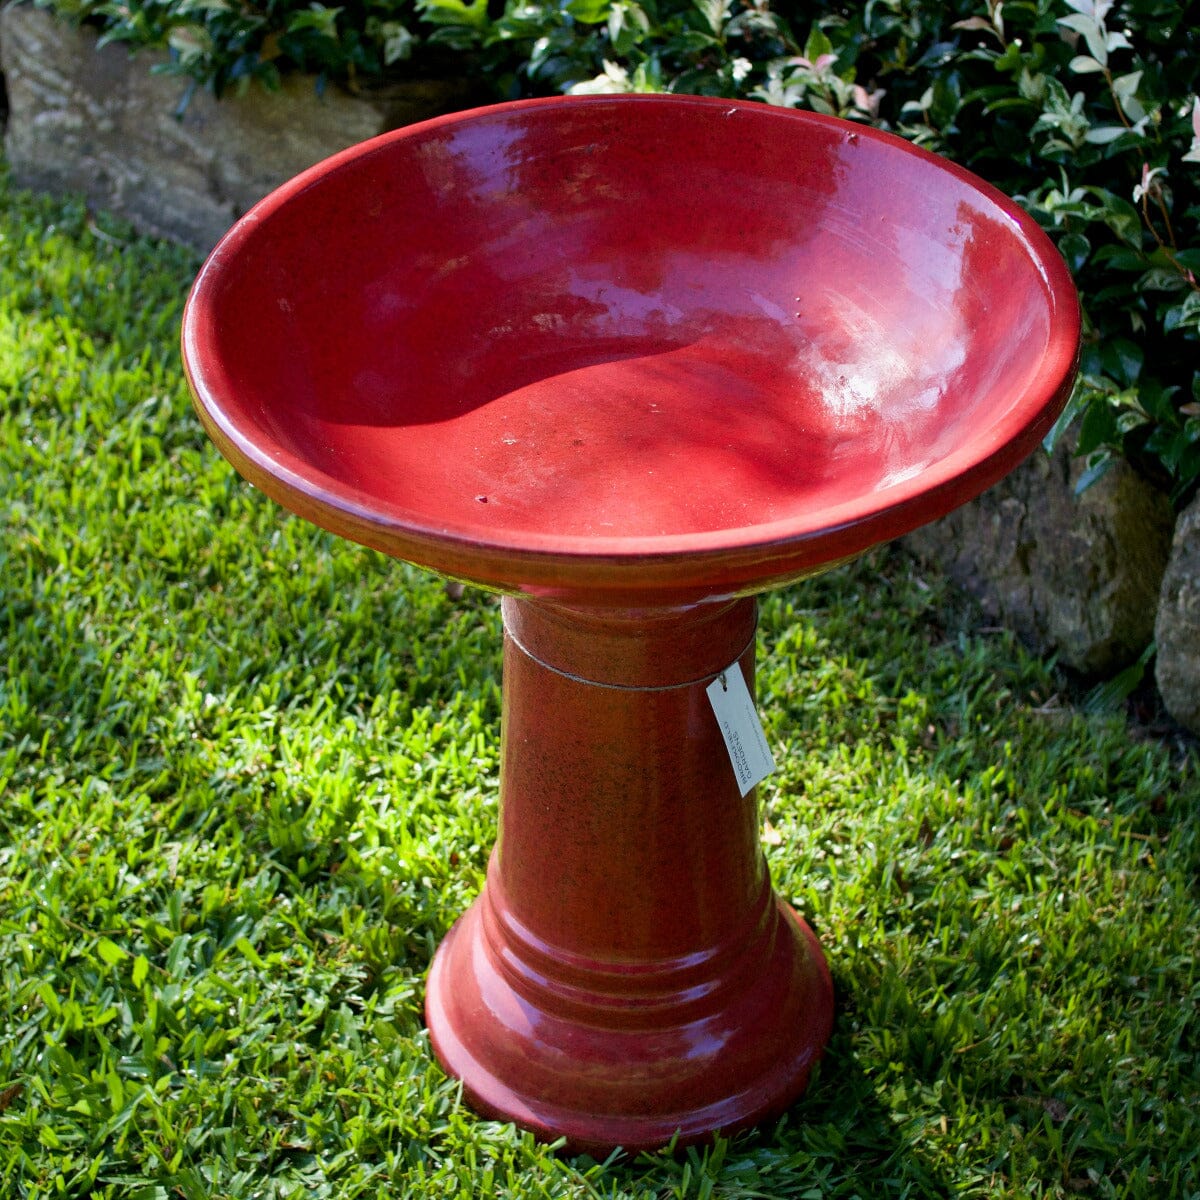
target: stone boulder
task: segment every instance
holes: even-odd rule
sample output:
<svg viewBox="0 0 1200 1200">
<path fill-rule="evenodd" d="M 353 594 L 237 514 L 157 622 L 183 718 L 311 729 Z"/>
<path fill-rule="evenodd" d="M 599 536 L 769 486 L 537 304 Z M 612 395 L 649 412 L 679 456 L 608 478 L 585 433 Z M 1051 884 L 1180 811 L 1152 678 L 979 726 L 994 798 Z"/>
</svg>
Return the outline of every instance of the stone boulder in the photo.
<svg viewBox="0 0 1200 1200">
<path fill-rule="evenodd" d="M 472 92 L 466 81 L 415 79 L 358 97 L 329 86 L 321 95 L 310 78 L 288 78 L 278 94 L 258 87 L 218 100 L 199 88 L 180 112 L 187 81 L 151 72 L 165 57 L 150 51 L 132 56 L 117 43 L 98 48 L 95 32 L 58 21 L 42 9 L 21 5 L 0 10 L 0 61 L 10 106 L 4 147 L 16 182 L 42 191 L 83 193 L 91 203 L 118 213 L 145 233 L 168 237 L 207 251 L 238 217 L 272 189 L 314 163 L 350 145 L 393 128 L 471 103 Z"/>
<path fill-rule="evenodd" d="M 1168 499 L 1121 462 L 1079 496 L 1073 490 L 1083 467 L 1064 438 L 1051 456 L 1039 448 L 1026 463 L 975 501 L 906 538 L 906 545 L 920 559 L 943 570 L 980 600 L 989 617 L 1014 629 L 1037 653 L 1058 655 L 1059 662 L 1088 677 L 1109 676 L 1136 659 L 1153 637 L 1158 596 L 1171 545 L 1173 514 Z"/>
<path fill-rule="evenodd" d="M 1156 623 L 1157 657 L 1156 678 L 1165 705 L 1175 720 L 1200 736 L 1200 496 L 1179 516 L 1170 560 L 1163 579 Z"/>
</svg>

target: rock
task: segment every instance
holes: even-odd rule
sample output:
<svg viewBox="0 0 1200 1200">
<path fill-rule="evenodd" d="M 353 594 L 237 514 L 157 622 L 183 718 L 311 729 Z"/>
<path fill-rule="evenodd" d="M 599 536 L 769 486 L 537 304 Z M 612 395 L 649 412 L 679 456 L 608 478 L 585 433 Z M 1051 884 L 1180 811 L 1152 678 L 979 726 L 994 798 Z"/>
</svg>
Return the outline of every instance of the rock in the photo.
<svg viewBox="0 0 1200 1200">
<path fill-rule="evenodd" d="M 14 179 L 22 186 L 45 191 L 83 193 L 91 203 L 119 213 L 144 233 L 172 238 L 206 251 L 256 200 L 303 169 L 341 149 L 395 127 L 461 106 L 470 100 L 469 85 L 463 81 L 415 79 L 365 97 L 351 96 L 331 86 L 320 96 L 311 78 L 288 78 L 279 94 L 257 87 L 218 100 L 199 88 L 178 116 L 187 81 L 150 72 L 165 56 L 147 50 L 133 56 L 116 43 L 98 49 L 95 32 L 58 21 L 44 10 L 24 5 L 0 9 L 0 65 L 8 92 L 9 112 L 5 146 Z"/>
<path fill-rule="evenodd" d="M 1073 488 L 1084 466 L 1064 439 L 1052 456 L 1040 449 L 1022 466 L 974 502 L 906 538 L 906 545 L 921 559 L 940 568 L 979 599 L 989 617 L 1011 627 L 1039 654 L 1057 654 L 1059 662 L 1089 677 L 1109 676 L 1138 657 L 1153 636 L 1158 595 L 1171 545 L 1173 514 L 1168 499 L 1122 462 L 1077 497 Z"/>
<path fill-rule="evenodd" d="M 1165 705 L 1176 721 L 1200 736 L 1200 496 L 1180 516 L 1176 526 L 1172 550 L 1162 583 L 1156 627 L 1157 653 L 1156 678 Z"/>
</svg>

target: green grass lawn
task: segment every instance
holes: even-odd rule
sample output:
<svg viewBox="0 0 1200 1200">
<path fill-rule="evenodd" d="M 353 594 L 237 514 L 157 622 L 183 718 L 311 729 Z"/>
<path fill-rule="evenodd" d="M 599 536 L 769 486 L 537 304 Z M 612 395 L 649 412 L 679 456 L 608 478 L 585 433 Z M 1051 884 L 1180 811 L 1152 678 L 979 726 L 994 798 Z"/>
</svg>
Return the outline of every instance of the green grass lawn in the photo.
<svg viewBox="0 0 1200 1200">
<path fill-rule="evenodd" d="M 67 204 L 32 199 L 0 183 L 0 1078 L 0 1196 L 141 1198 L 408 1197 L 1200 1197 L 1200 762 L 1195 749 L 1134 737 L 1123 719 L 1073 709 L 1064 682 L 893 549 L 766 600 L 761 617 L 760 708 L 782 768 L 759 789 L 773 878 L 824 939 L 839 994 L 834 1038 L 809 1094 L 775 1125 L 704 1151 L 601 1163 L 563 1157 L 507 1126 L 475 1119 L 431 1058 L 421 1016 L 424 975 L 435 944 L 480 886 L 496 820 L 500 628 L 496 602 L 329 537 L 290 517 L 242 482 L 207 443 L 185 397 L 176 343 L 181 304 L 197 261 Z"/>
</svg>

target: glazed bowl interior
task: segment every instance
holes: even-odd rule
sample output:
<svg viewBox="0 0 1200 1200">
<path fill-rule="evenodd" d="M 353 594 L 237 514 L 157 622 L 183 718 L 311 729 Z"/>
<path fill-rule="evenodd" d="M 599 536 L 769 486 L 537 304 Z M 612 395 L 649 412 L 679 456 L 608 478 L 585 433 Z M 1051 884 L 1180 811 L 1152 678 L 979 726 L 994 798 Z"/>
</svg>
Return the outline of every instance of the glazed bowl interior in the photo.
<svg viewBox="0 0 1200 1200">
<path fill-rule="evenodd" d="M 595 586 L 615 563 L 630 587 L 692 584 L 715 574 L 732 591 L 806 573 L 940 515 L 1009 471 L 1046 432 L 1069 392 L 1078 338 L 1078 306 L 1062 260 L 1017 207 L 967 173 L 886 134 L 826 118 L 758 105 L 676 97 L 606 97 L 527 102 L 438 119 L 359 146 L 294 180 L 245 217 L 218 247 L 197 282 L 185 318 L 184 357 L 205 425 L 242 472 L 292 508 L 342 534 L 442 570 L 505 588 Z"/>
</svg>

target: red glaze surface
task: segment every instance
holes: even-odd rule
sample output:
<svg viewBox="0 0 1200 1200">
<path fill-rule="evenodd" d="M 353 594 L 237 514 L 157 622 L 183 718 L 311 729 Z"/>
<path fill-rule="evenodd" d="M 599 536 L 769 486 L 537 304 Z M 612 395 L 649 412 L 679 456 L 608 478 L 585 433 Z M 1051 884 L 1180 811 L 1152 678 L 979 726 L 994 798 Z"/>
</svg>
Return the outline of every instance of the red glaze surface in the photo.
<svg viewBox="0 0 1200 1200">
<path fill-rule="evenodd" d="M 831 1027 L 830 975 L 813 935 L 773 895 L 758 844 L 754 798 L 741 799 L 703 686 L 737 657 L 753 677 L 753 602 L 736 598 L 822 569 L 950 510 L 1012 469 L 1052 424 L 1071 387 L 1080 324 L 1065 265 L 1017 207 L 967 173 L 890 136 L 812 114 L 692 97 L 588 97 L 526 102 L 439 119 L 366 143 L 320 165 L 267 198 L 231 231 L 202 270 L 184 315 L 183 356 L 200 414 L 215 442 L 245 476 L 291 509 L 339 534 L 448 574 L 507 591 L 500 836 L 483 894 L 446 938 L 430 972 L 427 1011 L 434 1048 L 477 1107 L 583 1149 L 640 1148 L 741 1127 L 783 1107 L 802 1089 Z"/>
<path fill-rule="evenodd" d="M 219 244 L 196 283 L 184 321 L 184 358 L 203 421 L 225 454 L 258 486 L 314 522 L 386 552 L 486 586 L 567 600 L 638 607 L 749 593 L 813 572 L 947 512 L 1009 471 L 1048 429 L 1070 390 L 1080 322 L 1076 297 L 1062 259 L 1018 207 L 964 171 L 885 133 L 807 113 L 711 99 L 648 96 L 553 98 L 458 114 L 385 135 L 319 165 L 264 200 Z"/>
<path fill-rule="evenodd" d="M 803 1088 L 832 1026 L 832 987 L 823 955 L 812 933 L 774 896 L 760 849 L 754 792 L 742 799 L 703 688 L 734 661 L 753 679 L 754 600 L 742 600 L 655 616 L 617 612 L 572 614 L 529 600 L 506 600 L 501 828 L 483 894 L 444 940 L 429 976 L 426 1011 L 435 1051 L 477 1108 L 591 1152 L 658 1147 L 679 1131 L 683 1143 L 741 1127 L 783 1109 Z"/>
</svg>

